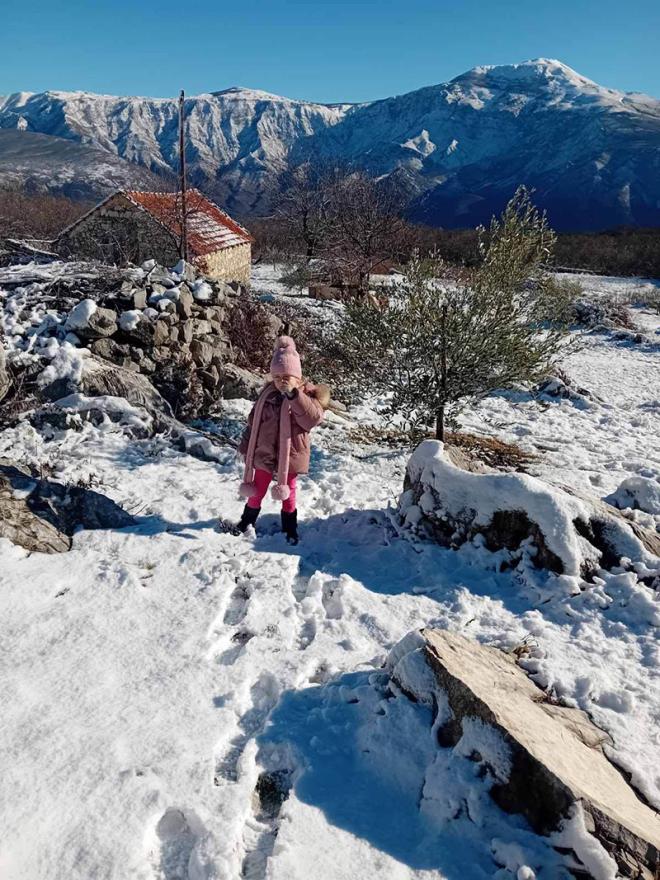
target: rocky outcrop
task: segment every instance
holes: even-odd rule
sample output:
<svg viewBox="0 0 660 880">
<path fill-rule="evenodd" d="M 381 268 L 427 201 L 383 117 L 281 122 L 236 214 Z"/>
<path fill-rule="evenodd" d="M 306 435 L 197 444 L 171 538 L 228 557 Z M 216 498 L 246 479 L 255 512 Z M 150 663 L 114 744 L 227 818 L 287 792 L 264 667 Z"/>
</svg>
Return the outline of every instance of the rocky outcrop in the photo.
<svg viewBox="0 0 660 880">
<path fill-rule="evenodd" d="M 400 510 L 404 524 L 412 529 L 426 533 L 445 546 L 457 547 L 479 536 L 490 551 L 510 550 L 508 564 L 513 567 L 524 557 L 534 565 L 561 574 L 590 577 L 600 568 L 610 568 L 624 560 L 649 573 L 645 577 L 660 581 L 660 536 L 627 519 L 618 511 L 598 499 L 578 494 L 575 490 L 551 485 L 527 474 L 515 473 L 473 473 L 464 470 L 459 459 L 450 457 L 441 442 L 426 440 L 416 449 L 408 464 Z"/>
<path fill-rule="evenodd" d="M 64 552 L 70 549 L 74 532 L 80 525 L 85 529 L 113 529 L 124 528 L 133 524 L 133 518 L 112 500 L 98 492 L 78 486 L 68 486 L 36 477 L 28 470 L 12 462 L 0 461 L 0 536 L 30 551 L 48 553 Z"/>
<path fill-rule="evenodd" d="M 80 394 L 92 397 L 110 397 L 123 399 L 129 404 L 144 409 L 152 419 L 156 430 L 167 427 L 172 415 L 171 408 L 147 377 L 133 370 L 126 369 L 97 357 L 90 356 L 84 359 L 80 377 L 58 379 L 43 388 L 42 395 L 48 402 L 55 403 L 74 394 Z"/>
<path fill-rule="evenodd" d="M 391 677 L 411 697 L 436 706 L 440 717 L 436 719 L 439 747 L 455 749 L 481 765 L 481 773 L 491 777 L 490 795 L 504 811 L 522 814 L 537 833 L 554 835 L 580 810 L 588 831 L 617 864 L 620 876 L 655 880 L 660 869 L 660 816 L 640 799 L 605 755 L 602 747 L 610 739 L 579 710 L 551 704 L 509 655 L 447 631 L 427 630 L 409 636 L 393 650 L 388 661 Z M 487 746 L 479 752 L 478 738 Z M 580 860 L 580 850 L 573 853 Z M 425 672 L 420 674 L 420 661 Z"/>
</svg>

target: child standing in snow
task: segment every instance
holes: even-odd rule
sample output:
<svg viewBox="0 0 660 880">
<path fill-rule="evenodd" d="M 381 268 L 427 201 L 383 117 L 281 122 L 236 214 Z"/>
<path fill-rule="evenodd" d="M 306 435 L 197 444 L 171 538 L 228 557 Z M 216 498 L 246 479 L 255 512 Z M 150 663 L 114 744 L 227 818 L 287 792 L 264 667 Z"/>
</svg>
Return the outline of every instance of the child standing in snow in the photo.
<svg viewBox="0 0 660 880">
<path fill-rule="evenodd" d="M 255 523 L 271 480 L 276 477 L 276 484 L 270 492 L 274 499 L 282 502 L 281 525 L 289 543 L 298 543 L 296 498 L 296 476 L 309 472 L 310 446 L 309 432 L 322 421 L 325 409 L 330 401 L 330 392 L 326 385 L 313 385 L 303 380 L 300 357 L 292 337 L 282 336 L 277 339 L 271 363 L 270 372 L 272 379 L 261 393 L 252 410 L 239 449 L 245 460 L 244 480 L 240 487 L 240 494 L 248 500 L 236 529 L 242 532 Z"/>
</svg>

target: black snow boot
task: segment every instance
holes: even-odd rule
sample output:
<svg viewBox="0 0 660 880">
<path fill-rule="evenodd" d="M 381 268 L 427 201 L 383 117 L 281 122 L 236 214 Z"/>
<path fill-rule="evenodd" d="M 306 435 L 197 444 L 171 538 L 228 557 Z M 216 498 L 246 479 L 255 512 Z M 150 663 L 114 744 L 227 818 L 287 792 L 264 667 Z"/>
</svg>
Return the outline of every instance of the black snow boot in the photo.
<svg viewBox="0 0 660 880">
<path fill-rule="evenodd" d="M 297 510 L 290 512 L 282 510 L 281 515 L 282 530 L 286 537 L 288 543 L 294 545 L 298 544 L 299 538 L 297 528 Z"/>
<path fill-rule="evenodd" d="M 249 526 L 254 526 L 262 508 L 253 508 L 246 504 L 243 511 L 240 521 L 237 523 L 236 528 L 238 532 L 243 533 L 247 530 Z"/>
</svg>

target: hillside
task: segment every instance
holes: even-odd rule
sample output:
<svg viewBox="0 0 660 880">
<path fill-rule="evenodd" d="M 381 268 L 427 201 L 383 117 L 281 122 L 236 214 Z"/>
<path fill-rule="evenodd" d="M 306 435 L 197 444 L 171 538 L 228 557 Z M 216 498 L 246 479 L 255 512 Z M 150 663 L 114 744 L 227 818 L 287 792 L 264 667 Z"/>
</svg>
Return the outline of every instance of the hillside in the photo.
<svg viewBox="0 0 660 880">
<path fill-rule="evenodd" d="M 452 550 L 416 533 L 396 512 L 411 451 L 386 445 L 377 436 L 388 427 L 377 401 L 366 398 L 350 408 L 348 422 L 330 413 L 313 435 L 312 467 L 300 486 L 301 543 L 289 546 L 279 531 L 276 504 L 269 499 L 256 528 L 237 538 L 218 529 L 218 517 L 237 519 L 242 464 L 234 448 L 251 407 L 250 400 L 227 400 L 213 418 L 189 428 L 206 430 L 200 457 L 154 424 L 153 398 L 132 401 L 106 393 L 99 397 L 76 393 L 21 415 L 0 430 L 0 455 L 33 472 L 11 491 L 11 503 L 21 505 L 40 477 L 105 496 L 133 517 L 128 525 L 75 531 L 69 553 L 34 553 L 0 537 L 0 583 L 4 665 L 0 679 L 0 744 L 8 760 L 0 784 L 0 864 L 6 880 L 127 880 L 362 880 L 485 880 L 612 880 L 623 875 L 577 811 L 550 834 L 537 833 L 522 817 L 500 809 L 490 791 L 509 771 L 501 742 L 475 719 L 454 747 L 439 744 L 442 692 L 431 703 L 400 685 L 394 667 L 425 683 L 406 634 L 430 625 L 509 652 L 556 707 L 581 707 L 612 738 L 606 752 L 654 808 L 660 807 L 658 596 L 660 559 L 605 561 L 593 578 L 534 567 L 534 544 L 491 552 L 478 538 Z M 463 428 L 518 444 L 531 457 L 527 473 L 484 477 L 566 485 L 627 508 L 629 518 L 653 531 L 660 527 L 660 316 L 642 303 L 658 288 L 654 281 L 580 278 L 590 302 L 614 295 L 640 303 L 631 309 L 641 336 L 595 324 L 562 364 L 567 383 L 495 393 L 464 414 Z M 1 270 L 0 310 L 8 361 L 76 382 L 90 356 L 68 333 L 78 293 L 69 285 L 65 309 L 52 292 L 67 270 L 94 283 L 93 267 L 58 264 Z M 260 266 L 252 282 L 261 295 L 332 316 L 331 306 L 281 294 L 272 267 Z"/>
<path fill-rule="evenodd" d="M 163 187 L 163 178 L 106 150 L 54 136 L 34 132 L 6 129 L 0 131 L 0 186 L 19 186 L 31 193 L 47 193 L 79 200 L 100 199 L 121 188 L 136 188 L 155 189 Z"/>
</svg>

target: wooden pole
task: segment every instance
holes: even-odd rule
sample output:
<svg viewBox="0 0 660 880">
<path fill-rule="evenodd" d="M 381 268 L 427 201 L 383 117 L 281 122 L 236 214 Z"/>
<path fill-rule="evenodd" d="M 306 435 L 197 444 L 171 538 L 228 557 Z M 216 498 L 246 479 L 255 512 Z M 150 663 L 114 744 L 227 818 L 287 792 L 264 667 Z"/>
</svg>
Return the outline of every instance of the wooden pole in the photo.
<svg viewBox="0 0 660 880">
<path fill-rule="evenodd" d="M 185 154 L 184 121 L 184 90 L 182 89 L 180 93 L 179 102 L 179 149 L 180 159 L 179 166 L 180 178 L 181 208 L 181 232 L 180 255 L 183 260 L 188 260 L 187 210 L 186 203 L 186 177 Z"/>
<path fill-rule="evenodd" d="M 441 324 L 441 378 L 442 402 L 438 408 L 436 414 L 436 439 L 444 442 L 445 436 L 444 428 L 447 386 L 447 319 L 447 304 L 443 303 L 442 307 Z"/>
</svg>

